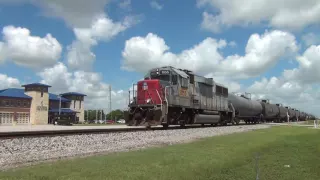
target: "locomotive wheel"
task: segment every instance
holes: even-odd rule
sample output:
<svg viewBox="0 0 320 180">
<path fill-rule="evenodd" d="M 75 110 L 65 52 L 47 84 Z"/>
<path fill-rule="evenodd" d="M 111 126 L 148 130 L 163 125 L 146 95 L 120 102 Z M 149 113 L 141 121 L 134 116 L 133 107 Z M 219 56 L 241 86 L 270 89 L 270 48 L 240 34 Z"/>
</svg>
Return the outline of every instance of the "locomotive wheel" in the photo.
<svg viewBox="0 0 320 180">
<path fill-rule="evenodd" d="M 234 124 L 239 125 L 240 121 L 238 118 L 234 118 L 233 124 L 236 123 Z"/>
<path fill-rule="evenodd" d="M 168 124 L 163 124 L 163 129 L 166 129 L 170 126 Z"/>
</svg>

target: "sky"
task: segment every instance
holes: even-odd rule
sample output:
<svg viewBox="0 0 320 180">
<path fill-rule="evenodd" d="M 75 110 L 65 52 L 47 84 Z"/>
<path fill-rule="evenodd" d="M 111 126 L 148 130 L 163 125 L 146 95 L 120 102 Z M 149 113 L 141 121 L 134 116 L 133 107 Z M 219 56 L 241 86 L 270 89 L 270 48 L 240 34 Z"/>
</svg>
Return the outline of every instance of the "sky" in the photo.
<svg viewBox="0 0 320 180">
<path fill-rule="evenodd" d="M 158 0 L 91 0 L 0 0 L 0 89 L 18 87 L 27 83 L 39 82 L 51 85 L 50 92 L 55 93 L 74 91 L 87 94 L 85 108 L 108 109 L 109 90 L 111 86 L 112 109 L 127 107 L 129 88 L 144 76 L 149 69 L 168 65 L 191 70 L 200 75 L 214 78 L 215 81 L 228 87 L 230 92 L 250 92 L 253 99 L 270 99 L 270 103 L 280 103 L 320 116 L 319 108 L 320 92 L 319 88 L 320 74 L 320 39 L 319 35 L 320 15 L 320 1 L 316 0 L 208 0 L 188 0 L 180 1 Z"/>
</svg>

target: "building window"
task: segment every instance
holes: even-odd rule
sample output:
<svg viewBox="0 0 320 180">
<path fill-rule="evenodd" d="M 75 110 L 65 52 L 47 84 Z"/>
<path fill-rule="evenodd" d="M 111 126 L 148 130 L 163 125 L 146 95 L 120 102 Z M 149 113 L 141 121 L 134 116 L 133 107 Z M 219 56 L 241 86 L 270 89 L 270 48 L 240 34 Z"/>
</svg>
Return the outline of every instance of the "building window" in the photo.
<svg viewBox="0 0 320 180">
<path fill-rule="evenodd" d="M 19 101 L 17 101 L 17 106 L 20 107 L 21 106 L 21 102 Z"/>
<path fill-rule="evenodd" d="M 27 102 L 25 101 L 23 101 L 23 106 L 26 107 L 27 107 Z"/>
<path fill-rule="evenodd" d="M 74 102 L 74 108 L 75 110 L 76 101 L 75 99 Z"/>
<path fill-rule="evenodd" d="M 43 97 L 43 90 L 41 90 L 41 97 Z"/>
<path fill-rule="evenodd" d="M 81 109 L 81 101 L 79 101 L 79 109 Z"/>
</svg>

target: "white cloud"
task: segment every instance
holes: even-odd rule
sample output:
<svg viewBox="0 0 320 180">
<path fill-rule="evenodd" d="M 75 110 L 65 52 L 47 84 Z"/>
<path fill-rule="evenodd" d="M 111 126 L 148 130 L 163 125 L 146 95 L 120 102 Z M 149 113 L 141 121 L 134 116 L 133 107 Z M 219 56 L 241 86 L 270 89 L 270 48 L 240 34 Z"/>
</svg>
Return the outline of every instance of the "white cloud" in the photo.
<svg viewBox="0 0 320 180">
<path fill-rule="evenodd" d="M 320 45 L 318 46 L 313 45 L 307 48 L 303 54 L 296 57 L 296 59 L 299 63 L 299 66 L 297 68 L 289 69 L 283 71 L 282 76 L 278 77 L 273 77 L 269 79 L 264 78 L 260 81 L 257 81 L 246 90 L 254 93 L 255 97 L 264 98 L 268 98 L 276 102 L 280 102 L 285 104 L 308 112 L 312 112 L 320 117 L 320 113 L 318 110 L 320 106 L 318 102 L 320 99 L 320 93 L 318 85 L 320 81 L 320 77 L 318 71 L 320 67 Z"/>
<path fill-rule="evenodd" d="M 231 0 L 227 1 L 223 0 L 197 0 L 197 7 L 211 7 L 218 14 L 216 15 L 206 12 L 203 13 L 203 18 L 202 27 L 207 30 L 217 33 L 221 31 L 222 28 L 227 28 L 231 26 L 240 26 L 257 25 L 265 23 L 275 28 L 291 30 L 300 30 L 310 25 L 320 24 L 320 1 L 316 0 L 310 0 L 306 1 L 300 0 L 245 0 L 241 1 L 237 0 Z"/>
<path fill-rule="evenodd" d="M 303 41 L 306 46 L 308 46 L 320 44 L 320 37 L 317 35 L 313 33 L 308 33 L 304 35 L 303 34 L 302 39 Z"/>
<path fill-rule="evenodd" d="M 289 106 L 309 113 L 313 113 L 319 116 L 320 114 L 318 110 L 320 106 L 317 101 L 319 101 L 315 97 L 319 94 L 312 86 L 308 85 L 302 85 L 295 81 L 289 81 L 282 77 L 273 77 L 269 79 L 263 78 L 261 79 L 263 80 L 254 82 L 251 86 L 246 89 L 246 91 L 252 93 L 254 99 L 270 99 L 270 103 L 281 103 L 285 106 Z"/>
<path fill-rule="evenodd" d="M 221 64 L 221 74 L 224 74 L 228 76 L 234 75 L 238 78 L 242 78 L 253 77 L 259 75 L 267 70 L 273 66 L 278 62 L 280 58 L 284 57 L 296 52 L 298 49 L 297 44 L 295 38 L 291 33 L 275 30 L 270 32 L 266 31 L 263 35 L 256 34 L 252 34 L 249 39 L 247 43 L 244 56 L 235 55 L 227 56 Z"/>
<path fill-rule="evenodd" d="M 4 43 L 0 41 L 0 64 L 4 63 L 6 54 L 5 53 L 5 44 Z"/>
<path fill-rule="evenodd" d="M 101 74 L 93 72 L 87 72 L 81 71 L 69 72 L 67 68 L 63 63 L 60 62 L 51 68 L 47 68 L 38 74 L 42 79 L 42 83 L 51 85 L 50 92 L 56 93 L 67 92 L 78 92 L 86 94 L 87 96 L 85 100 L 85 108 L 102 108 L 107 110 L 109 107 L 109 84 L 104 83 Z M 111 94 L 112 102 L 112 109 L 120 108 L 121 110 L 127 106 L 128 101 L 127 99 L 128 95 L 127 91 L 119 90 L 112 90 Z"/>
<path fill-rule="evenodd" d="M 231 92 L 237 92 L 241 91 L 243 87 L 242 86 L 239 82 L 231 80 L 231 78 L 224 76 L 216 76 L 212 74 L 214 73 L 210 73 L 204 76 L 208 78 L 213 78 L 213 80 L 217 83 L 221 84 L 228 88 L 228 91 Z"/>
<path fill-rule="evenodd" d="M 92 1 L 82 0 L 53 0 L 55 1 L 49 0 L 26 0 L 41 7 L 44 11 L 44 14 L 47 16 L 61 18 L 71 27 L 86 28 L 91 23 L 93 19 L 104 14 L 104 9 L 110 0 L 96 0 Z"/>
<path fill-rule="evenodd" d="M 160 5 L 157 1 L 154 0 L 150 2 L 150 6 L 155 9 L 158 10 L 162 10 L 163 6 L 164 5 Z"/>
<path fill-rule="evenodd" d="M 0 90 L 8 88 L 19 87 L 20 87 L 20 81 L 16 78 L 9 77 L 5 74 L 0 74 Z"/>
<path fill-rule="evenodd" d="M 101 41 L 108 41 L 120 33 L 124 31 L 140 21 L 140 16 L 131 15 L 126 17 L 120 22 L 115 22 L 106 15 L 104 9 L 109 2 L 109 0 L 97 0 L 93 1 L 81 0 L 53 0 L 55 1 L 47 0 L 17 0 L 12 2 L 0 0 L 0 3 L 21 3 L 25 2 L 34 4 L 40 7 L 43 11 L 44 15 L 63 19 L 73 30 L 76 36 L 76 40 L 73 41 L 72 44 L 67 47 L 68 51 L 67 60 L 71 68 L 90 71 L 95 60 L 95 55 L 91 50 L 93 46 L 98 44 Z M 123 5 L 127 5 L 131 2 L 126 0 Z"/>
<path fill-rule="evenodd" d="M 131 9 L 131 0 L 122 0 L 124 1 L 119 3 L 119 7 L 123 9 Z"/>
<path fill-rule="evenodd" d="M 256 34 L 251 35 L 249 39 L 246 47 L 244 56 L 237 55 L 231 55 L 224 58 L 220 52 L 221 49 L 227 47 L 227 42 L 224 40 L 218 40 L 211 38 L 207 38 L 198 44 L 189 49 L 185 50 L 178 54 L 170 53 L 169 47 L 161 37 L 151 33 L 144 37 L 134 37 L 126 41 L 124 49 L 122 53 L 123 59 L 122 68 L 133 71 L 145 72 L 151 68 L 168 65 L 177 66 L 195 71 L 196 72 L 204 75 L 209 73 L 213 76 L 231 77 L 235 79 L 253 77 L 259 75 L 276 64 L 277 61 L 282 57 L 298 50 L 294 36 L 289 33 L 281 31 L 272 31 L 270 32 L 266 32 L 262 35 Z"/>
<path fill-rule="evenodd" d="M 76 40 L 68 48 L 69 52 L 68 53 L 68 63 L 71 68 L 85 70 L 91 70 L 93 63 L 95 59 L 95 54 L 91 50 L 92 46 L 97 45 L 98 41 L 108 41 L 120 33 L 131 27 L 139 21 L 137 17 L 131 16 L 125 17 L 122 22 L 114 22 L 109 18 L 105 16 L 101 16 L 93 21 L 90 28 L 73 28 L 76 36 Z"/>
<path fill-rule="evenodd" d="M 303 55 L 297 57 L 297 60 L 299 64 L 299 67 L 289 70 L 285 70 L 283 74 L 284 77 L 289 80 L 294 80 L 298 81 L 302 84 L 308 84 L 319 83 L 320 81 L 320 75 L 319 71 L 320 67 L 320 45 L 317 46 L 313 45 L 306 49 Z"/>
<path fill-rule="evenodd" d="M 50 34 L 48 34 L 44 37 L 32 36 L 30 31 L 26 28 L 10 26 L 4 27 L 2 32 L 3 34 L 3 38 L 4 42 L 0 43 L 0 62 L 4 60 L 10 60 L 17 64 L 25 67 L 36 68 L 41 68 L 51 66 L 57 62 L 61 56 L 62 47 L 58 41 Z"/>
</svg>

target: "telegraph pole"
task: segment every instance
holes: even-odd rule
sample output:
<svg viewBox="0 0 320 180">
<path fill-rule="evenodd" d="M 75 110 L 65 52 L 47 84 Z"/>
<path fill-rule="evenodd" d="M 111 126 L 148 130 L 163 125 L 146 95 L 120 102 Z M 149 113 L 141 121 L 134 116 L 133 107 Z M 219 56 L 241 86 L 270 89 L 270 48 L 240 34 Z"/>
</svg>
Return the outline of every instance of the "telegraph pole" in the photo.
<svg viewBox="0 0 320 180">
<path fill-rule="evenodd" d="M 111 95 L 112 94 L 111 91 L 111 85 L 109 85 L 109 111 L 111 120 L 110 118 L 111 121 L 112 119 L 112 112 L 111 114 L 112 110 L 112 106 Z"/>
</svg>

